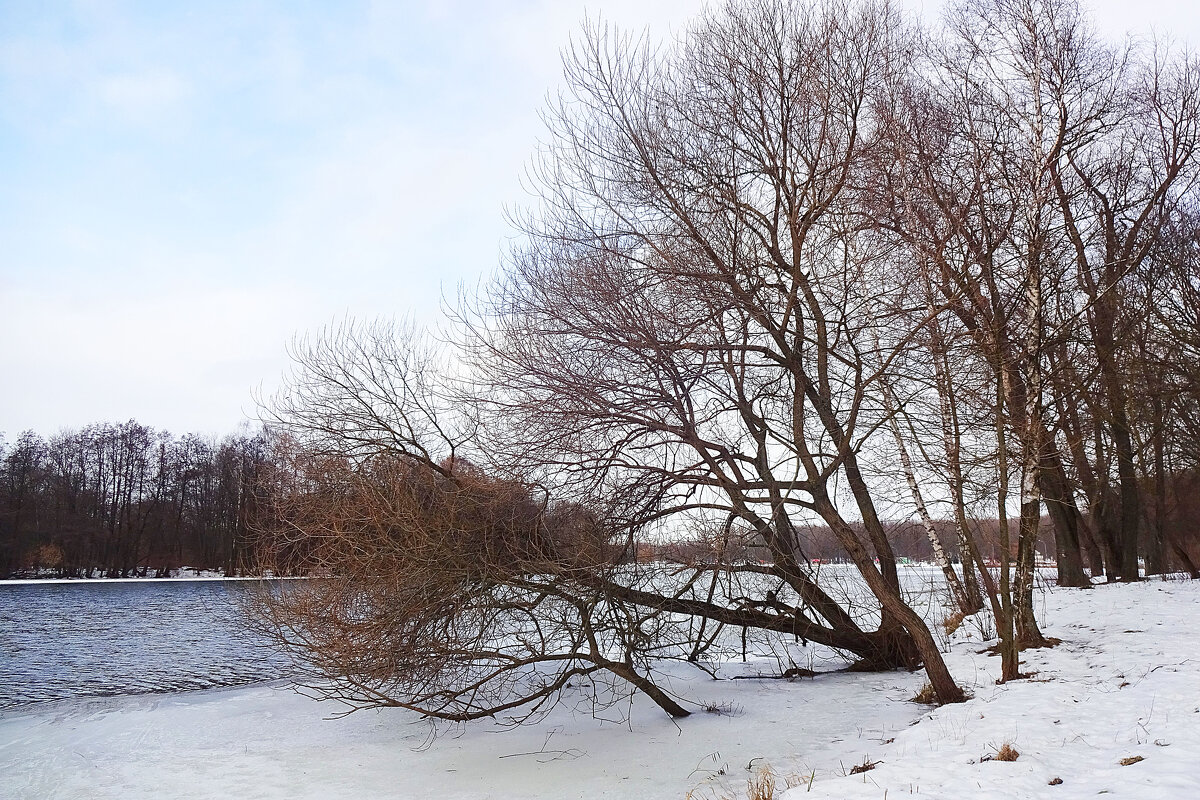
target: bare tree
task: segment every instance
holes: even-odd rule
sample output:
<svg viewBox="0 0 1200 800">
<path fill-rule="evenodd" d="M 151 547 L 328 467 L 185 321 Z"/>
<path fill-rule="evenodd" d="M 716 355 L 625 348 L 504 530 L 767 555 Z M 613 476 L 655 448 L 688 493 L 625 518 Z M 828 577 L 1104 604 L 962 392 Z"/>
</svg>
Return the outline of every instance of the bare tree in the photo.
<svg viewBox="0 0 1200 800">
<path fill-rule="evenodd" d="M 574 678 L 607 676 L 648 695 L 672 715 L 687 712 L 653 680 L 654 659 L 721 651 L 723 630 L 736 627 L 832 646 L 877 667 L 923 665 L 940 700 L 963 699 L 926 624 L 905 599 L 882 498 L 895 484 L 879 453 L 895 453 L 934 552 L 941 548 L 929 498 L 950 504 L 964 568 L 961 586 L 944 551 L 942 569 L 963 610 L 980 607 L 979 576 L 1002 634 L 1003 679 L 1018 678 L 1017 646 L 1045 643 L 1033 613 L 1035 551 L 1043 508 L 1054 523 L 1060 585 L 1089 586 L 1081 551 L 1116 479 L 1117 534 L 1099 536 L 1126 576 L 1142 509 L 1137 469 L 1168 484 L 1165 431 L 1195 411 L 1181 362 L 1147 332 L 1137 357 L 1118 343 L 1136 279 L 1154 265 L 1185 276 L 1192 239 L 1179 234 L 1191 188 L 1193 68 L 1183 62 L 1135 59 L 1095 40 L 1073 0 L 999 0 L 953 7 L 939 36 L 922 34 L 886 3 L 756 1 L 708 11 L 676 43 L 660 48 L 595 25 L 565 54 L 566 90 L 545 113 L 549 134 L 528 176 L 536 201 L 514 219 L 524 233 L 495 282 L 460 308 L 453 366 L 402 330 L 347 327 L 296 347 L 299 370 L 270 413 L 286 457 L 277 481 L 278 517 L 264 542 L 283 566 L 322 574 L 263 599 L 262 620 L 331 675 L 343 698 L 412 708 L 445 719 L 538 712 Z M 838 596 L 808 557 L 817 525 L 834 537 L 871 593 L 866 610 Z M 997 581 L 968 521 L 968 506 L 996 508 L 1000 543 Z M 1134 402 L 1128 384 L 1137 371 L 1163 385 L 1161 408 Z M 1010 570 L 1009 493 L 1019 471 L 1016 573 Z M 638 561 L 679 541 L 670 566 Z M 1177 319 L 1187 319 L 1188 278 L 1181 278 Z M 1153 511 L 1165 538 L 1167 511 L 1160 501 Z"/>
<path fill-rule="evenodd" d="M 1145 374 L 1135 366 L 1141 361 L 1136 345 L 1146 339 L 1134 333 L 1153 308 L 1149 295 L 1136 303 L 1136 289 L 1142 276 L 1151 266 L 1168 230 L 1191 201 L 1198 176 L 1195 153 L 1200 141 L 1200 66 L 1186 54 L 1174 54 L 1164 46 L 1156 46 L 1150 54 L 1130 53 L 1126 69 L 1086 87 L 1057 89 L 1058 102 L 1085 107 L 1074 122 L 1077 143 L 1049 164 L 1083 302 L 1090 362 L 1096 367 L 1093 409 L 1098 415 L 1116 461 L 1115 530 L 1102 525 L 1120 580 L 1138 579 L 1139 533 L 1143 516 L 1134 416 L 1132 382 Z M 1108 470 L 1089 470 L 1100 479 L 1099 496 L 1107 496 Z"/>
<path fill-rule="evenodd" d="M 253 598 L 252 612 L 263 630 L 333 680 L 320 691 L 356 705 L 401 705 L 434 718 L 461 721 L 499 714 L 516 722 L 552 707 L 570 682 L 613 680 L 586 700 L 610 705 L 632 686 L 676 717 L 689 712 L 652 680 L 654 659 L 697 657 L 697 643 L 711 651 L 723 625 L 765 631 L 858 653 L 878 666 L 895 665 L 892 638 L 862 631 L 850 615 L 812 585 L 811 604 L 787 593 L 788 585 L 758 564 L 735 564 L 722 555 L 691 568 L 638 564 L 630 520 L 643 513 L 644 494 L 637 491 L 579 503 L 552 501 L 536 483 L 489 476 L 462 454 L 487 459 L 474 419 L 457 413 L 464 401 L 477 409 L 479 401 L 458 395 L 432 370 L 428 350 L 387 326 L 359 328 L 347 325 L 294 349 L 299 369 L 269 412 L 276 445 L 271 495 L 275 517 L 261 530 L 257 559 L 280 574 L 305 574 L 314 578 L 270 587 Z M 813 606 L 847 623 L 824 629 L 805 615 Z M 707 639 L 692 626 L 716 624 Z"/>
<path fill-rule="evenodd" d="M 593 29 L 566 59 L 570 93 L 547 115 L 552 136 L 534 175 L 543 201 L 526 219 L 529 247 L 518 250 L 499 282 L 466 317 L 471 394 L 430 367 L 433 356 L 383 328 L 346 328 L 297 347 L 298 373 L 270 408 L 269 421 L 295 454 L 276 491 L 280 515 L 264 541 L 283 565 L 300 563 L 324 576 L 263 597 L 260 619 L 283 641 L 307 653 L 358 702 L 401 705 L 449 720 L 544 707 L 574 675 L 613 675 L 678 715 L 686 712 L 650 680 L 653 656 L 695 657 L 714 643 L 708 624 L 770 632 L 858 654 L 869 667 L 924 666 L 941 700 L 962 698 L 924 621 L 905 601 L 890 542 L 858 454 L 885 421 L 879 373 L 911 343 L 912 334 L 866 313 L 889 291 L 887 244 L 864 228 L 848 201 L 872 143 L 875 109 L 897 65 L 903 34 L 892 10 L 881 5 L 763 3 L 709 14 L 675 47 L 658 53 L 607 30 Z M 874 612 L 839 603 L 807 561 L 798 515 L 824 521 L 853 560 L 876 601 Z M 714 547 L 715 558 L 666 570 L 633 561 L 642 541 L 696 534 L 724 541 L 751 535 L 772 558 L 768 565 L 734 561 L 737 546 Z M 582 533 L 605 558 L 581 559 L 562 545 Z M 503 526 L 494 512 L 518 508 L 521 523 Z"/>
<path fill-rule="evenodd" d="M 1069 33 L 1080 21 L 1060 19 L 1053 8 L 1016 1 L 978 7 L 962 5 L 950 13 L 947 35 L 930 43 L 928 64 L 898 107 L 896 144 L 888 167 L 892 209 L 882 214 L 885 223 L 915 248 L 914 256 L 931 268 L 930 282 L 942 295 L 947 308 L 969 334 L 1004 389 L 1010 417 L 1020 431 L 1027 430 L 1030 368 L 1044 356 L 1027 348 L 1034 329 L 1027 305 L 1030 279 L 1059 292 L 1065 241 L 1053 235 L 1056 224 L 1048 210 L 1055 197 L 1048 165 L 1067 145 L 1059 130 L 1058 106 L 1045 95 L 1047 64 L 1080 45 Z M 1050 436 L 1034 437 L 1046 446 L 1036 471 L 1060 540 L 1060 584 L 1086 584 L 1078 552 L 1079 514 Z"/>
<path fill-rule="evenodd" d="M 251 598 L 257 624 L 330 679 L 319 691 L 352 704 L 405 707 L 435 719 L 459 721 L 490 717 L 517 723 L 551 709 L 571 683 L 602 683 L 605 675 L 646 694 L 672 716 L 687 716 L 688 710 L 649 679 L 644 640 L 663 644 L 661 614 L 607 598 L 597 574 L 617 564 L 583 519 L 572 525 L 535 502 L 523 485 L 489 479 L 465 463 L 443 463 L 440 470 L 403 454 L 380 453 L 353 460 L 297 449 L 280 461 L 276 494 L 280 515 L 295 536 L 272 536 L 269 561 L 278 567 L 301 566 L 310 579 L 270 586 Z M 607 706 L 622 698 L 625 692 L 595 690 L 585 701 Z M 548 526 L 577 534 L 551 540 Z"/>
<path fill-rule="evenodd" d="M 877 115 L 905 58 L 902 24 L 887 5 L 763 3 L 729 7 L 702 18 L 678 48 L 661 53 L 605 30 L 593 30 L 566 58 L 570 90 L 547 115 L 552 137 L 532 175 L 542 203 L 521 223 L 531 243 L 514 254 L 511 270 L 484 302 L 475 323 L 477 364 L 488 379 L 496 415 L 511 422 L 494 436 L 497 452 L 541 453 L 546 471 L 565 472 L 578 491 L 645 497 L 629 528 L 671 524 L 703 514 L 737 519 L 755 530 L 772 556 L 772 570 L 832 628 L 857 637 L 857 626 L 811 578 L 794 517 L 818 518 L 830 527 L 879 602 L 884 661 L 921 659 L 943 701 L 961 697 L 925 624 L 902 599 L 895 559 L 858 454 L 886 419 L 879 368 L 912 344 L 900 316 L 876 318 L 871 311 L 899 292 L 886 244 L 862 226 L 852 190 L 863 178 L 879 129 Z M 861 528 L 851 524 L 838 499 L 840 481 Z"/>
<path fill-rule="evenodd" d="M 605 593 L 606 573 L 619 568 L 623 558 L 594 517 L 582 509 L 535 500 L 536 486 L 489 477 L 460 454 L 473 423 L 457 410 L 450 381 L 437 373 L 432 347 L 390 325 L 356 326 L 349 323 L 292 349 L 298 365 L 290 384 L 267 410 L 275 438 L 273 495 L 274 521 L 261 529 L 256 558 L 283 574 L 305 574 L 313 579 L 266 588 L 252 598 L 251 612 L 261 628 L 334 681 L 320 690 L 355 705 L 401 706 L 437 719 L 461 721 L 496 715 L 518 722 L 551 708 L 571 682 L 609 676 L 646 694 L 674 717 L 690 713 L 648 678 L 647 652 L 665 640 L 654 635 L 658 609 L 642 610 Z M 621 692 L 593 694 L 592 702 L 611 704 Z"/>
</svg>

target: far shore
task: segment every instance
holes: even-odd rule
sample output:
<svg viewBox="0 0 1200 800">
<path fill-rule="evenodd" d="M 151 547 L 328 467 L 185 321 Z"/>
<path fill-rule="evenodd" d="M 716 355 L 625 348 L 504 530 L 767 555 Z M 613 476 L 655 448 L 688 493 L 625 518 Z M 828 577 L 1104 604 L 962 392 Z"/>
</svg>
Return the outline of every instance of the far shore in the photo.
<svg viewBox="0 0 1200 800">
<path fill-rule="evenodd" d="M 205 571 L 195 575 L 179 575 L 167 577 L 136 576 L 124 577 L 58 577 L 36 578 L 0 578 L 0 585 L 63 584 L 120 583 L 149 583 L 194 582 L 243 581 L 278 580 L 287 578 L 266 575 L 250 576 L 226 576 Z"/>
</svg>

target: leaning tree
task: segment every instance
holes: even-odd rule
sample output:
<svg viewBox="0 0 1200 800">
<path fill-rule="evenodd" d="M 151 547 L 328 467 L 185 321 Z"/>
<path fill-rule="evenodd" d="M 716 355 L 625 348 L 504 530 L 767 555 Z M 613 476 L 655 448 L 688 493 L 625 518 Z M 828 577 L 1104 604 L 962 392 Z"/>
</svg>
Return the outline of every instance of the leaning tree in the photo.
<svg viewBox="0 0 1200 800">
<path fill-rule="evenodd" d="M 492 450 L 519 461 L 536 452 L 540 477 L 590 497 L 639 496 L 637 512 L 622 524 L 630 533 L 703 520 L 745 526 L 769 553 L 769 575 L 783 583 L 801 635 L 816 641 L 861 639 L 878 664 L 923 664 L 943 701 L 962 698 L 923 619 L 904 601 L 893 551 L 860 455 L 889 417 L 886 373 L 924 326 L 902 312 L 909 295 L 893 244 L 864 223 L 858 198 L 887 131 L 882 119 L 910 59 L 908 29 L 888 5 L 835 3 L 816 6 L 780 2 L 730 6 L 701 19 L 676 47 L 661 52 L 608 30 L 594 29 L 567 57 L 567 90 L 546 115 L 551 135 L 531 174 L 541 202 L 517 220 L 526 235 L 504 274 L 467 317 L 475 369 L 486 380 Z M 807 562 L 799 519 L 826 524 L 861 575 L 878 606 L 876 628 L 869 632 L 818 585 Z"/>
<path fill-rule="evenodd" d="M 897 504 L 913 504 L 936 551 L 941 548 L 929 501 L 948 502 L 965 568 L 962 587 L 946 553 L 941 566 L 964 614 L 980 607 L 976 570 L 1003 634 L 1003 678 L 1018 677 L 1017 646 L 1043 643 L 1033 611 L 1034 546 L 1045 506 L 1058 538 L 1060 584 L 1087 585 L 1080 548 L 1098 519 L 1110 566 L 1132 578 L 1147 474 L 1166 492 L 1166 430 L 1185 427 L 1194 405 L 1193 370 L 1165 330 L 1190 317 L 1198 71 L 1189 60 L 1111 49 L 1096 40 L 1073 0 L 1004 0 L 953 6 L 937 36 L 918 29 L 885 2 L 757 0 L 713 9 L 663 49 L 595 25 L 565 55 L 565 89 L 544 113 L 549 133 L 529 172 L 535 202 L 513 216 L 522 236 L 494 281 L 460 304 L 446 349 L 423 347 L 409 332 L 351 325 L 296 347 L 298 371 L 268 411 L 279 456 L 263 558 L 316 577 L 259 595 L 262 624 L 336 680 L 328 691 L 352 702 L 397 705 L 453 721 L 504 714 L 518 720 L 551 706 L 568 686 L 633 687 L 678 717 L 688 709 L 655 674 L 663 657 L 699 663 L 729 650 L 730 630 L 828 646 L 875 668 L 923 666 L 941 702 L 963 699 L 924 620 L 907 601 L 884 516 Z M 1010 485 L 1019 468 L 1018 568 L 1012 585 L 1005 556 L 996 582 L 967 519 L 968 503 L 995 509 L 1006 556 Z M 809 559 L 817 526 L 835 539 L 867 594 L 845 594 Z M 1147 402 L 1134 396 L 1133 379 L 1159 388 Z M 899 489 L 886 454 L 897 453 L 907 490 Z M 591 691 L 587 702 L 608 702 L 621 693 Z M 1162 496 L 1153 503 L 1160 532 L 1167 512 Z"/>
<path fill-rule="evenodd" d="M 268 629 L 337 679 L 331 692 L 354 702 L 403 706 L 446 719 L 537 712 L 577 678 L 608 678 L 646 693 L 673 715 L 687 711 L 654 680 L 655 659 L 678 656 L 698 663 L 719 650 L 729 630 L 752 631 L 835 648 L 871 668 L 924 667 L 940 700 L 962 699 L 924 619 L 907 602 L 869 468 L 860 460 L 891 415 L 883 375 L 914 345 L 926 323 L 907 314 L 909 286 L 896 267 L 897 245 L 865 224 L 856 202 L 887 128 L 880 121 L 909 59 L 910 30 L 887 4 L 761 2 L 727 7 L 703 16 L 674 46 L 659 50 L 605 28 L 593 28 L 567 55 L 565 92 L 546 113 L 550 135 L 530 174 L 540 199 L 517 220 L 526 234 L 495 283 L 463 305 L 455 364 L 436 370 L 434 357 L 385 329 L 348 328 L 297 347 L 298 370 L 267 413 L 285 457 L 273 491 L 278 513 L 263 542 L 284 569 L 299 565 L 320 579 L 286 584 L 261 597 L 260 618 Z M 824 581 L 805 552 L 813 522 L 826 525 L 858 571 L 868 595 L 846 595 Z M 683 537 L 708 543 L 684 564 L 641 563 L 647 546 Z"/>
</svg>

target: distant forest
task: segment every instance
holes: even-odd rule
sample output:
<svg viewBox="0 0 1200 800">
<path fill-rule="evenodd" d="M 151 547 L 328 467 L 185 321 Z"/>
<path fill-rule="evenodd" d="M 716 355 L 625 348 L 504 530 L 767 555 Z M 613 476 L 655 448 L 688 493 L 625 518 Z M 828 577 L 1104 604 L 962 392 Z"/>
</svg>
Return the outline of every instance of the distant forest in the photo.
<svg viewBox="0 0 1200 800">
<path fill-rule="evenodd" d="M 273 466 L 268 434 L 260 430 L 217 439 L 194 434 L 176 435 L 131 421 L 119 424 L 101 423 L 61 431 L 48 439 L 28 430 L 9 443 L 0 437 L 0 578 L 32 576 L 85 577 L 162 577 L 182 567 L 223 572 L 228 575 L 257 574 L 258 568 L 251 545 L 256 524 L 263 523 L 271 506 L 270 471 Z M 907 520 L 891 526 L 897 555 L 915 560 L 931 560 L 930 544 L 919 523 Z M 806 554 L 812 559 L 839 560 L 846 556 L 825 526 L 805 529 Z M 638 558 L 690 560 L 705 548 L 701 543 L 679 542 L 661 545 L 640 544 Z M 1044 541 L 1042 553 L 1052 552 L 1052 539 Z M 744 550 L 745 559 L 759 555 L 753 547 Z M 994 543 L 986 554 L 995 558 Z M 942 534 L 952 541 L 949 529 Z"/>
<path fill-rule="evenodd" d="M 47 574 L 68 577 L 107 577 L 160 576 L 184 566 L 235 574 L 254 570 L 245 547 L 264 492 L 266 441 L 261 432 L 227 436 L 221 440 L 192 434 L 178 436 L 131 421 L 120 424 L 93 424 L 78 430 L 65 430 L 46 439 L 28 430 L 9 443 L 0 438 L 0 577 Z"/>
<path fill-rule="evenodd" d="M 273 521 L 272 474 L 277 466 L 268 432 L 259 430 L 218 438 L 189 434 L 178 436 L 131 421 L 119 424 L 100 423 L 62 431 L 46 439 L 28 430 L 9 443 L 0 435 L 0 579 L 35 576 L 78 577 L 163 577 L 182 567 L 252 576 L 260 572 L 253 545 L 256 529 Z M 1200 550 L 1200 531 L 1189 522 L 1200 516 L 1200 483 L 1187 474 L 1176 479 L 1166 526 L 1175 553 Z M 887 532 L 897 556 L 915 561 L 933 561 L 929 538 L 918 519 L 889 522 Z M 638 560 L 704 561 L 711 543 L 696 541 L 640 542 L 635 550 Z M 810 525 L 799 530 L 806 558 L 824 561 L 844 561 L 846 554 L 826 525 Z M 968 520 L 979 541 L 983 557 L 995 564 L 1001 551 L 996 520 Z M 932 520 L 952 560 L 960 561 L 953 520 Z M 1043 518 L 1036 551 L 1049 562 L 1054 559 L 1054 537 L 1049 518 Z M 1093 576 L 1104 573 L 1100 548 L 1087 536 L 1084 548 Z M 761 548 L 742 544 L 737 559 L 754 560 L 767 557 Z"/>
</svg>

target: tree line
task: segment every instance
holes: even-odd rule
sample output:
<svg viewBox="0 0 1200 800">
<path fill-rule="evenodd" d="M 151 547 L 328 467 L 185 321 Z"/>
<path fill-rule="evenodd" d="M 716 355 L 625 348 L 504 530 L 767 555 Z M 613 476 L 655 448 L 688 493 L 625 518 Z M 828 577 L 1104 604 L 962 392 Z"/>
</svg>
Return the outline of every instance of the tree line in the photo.
<svg viewBox="0 0 1200 800">
<path fill-rule="evenodd" d="M 262 574 L 254 548 L 272 510 L 271 487 L 278 474 L 277 451 L 269 431 L 227 436 L 220 440 L 191 434 L 177 436 L 130 421 L 122 424 L 93 424 L 79 430 L 64 430 L 47 439 L 27 430 L 9 444 L 0 436 L 0 577 L 159 577 L 185 566 L 233 575 Z M 629 559 L 685 563 L 714 557 L 712 540 L 675 537 L 662 543 L 640 542 Z M 929 563 L 936 557 L 923 522 L 897 519 L 888 526 L 898 557 Z M 847 555 L 827 526 L 813 525 L 803 532 L 810 558 L 830 562 L 844 561 Z M 994 521 L 971 519 L 989 562 L 999 562 L 998 538 Z M 723 557 L 735 561 L 764 560 L 770 553 L 747 542 L 730 542 Z M 954 538 L 953 521 L 933 519 L 939 540 Z M 1044 522 L 1039 552 L 1052 555 L 1053 536 Z M 961 559 L 953 541 L 946 544 L 949 558 Z M 521 502 L 534 503 L 526 493 Z M 1175 535 L 1186 542 L 1186 531 Z"/>
<path fill-rule="evenodd" d="M 236 575 L 255 568 L 247 546 L 253 524 L 265 502 L 267 447 L 262 433 L 233 434 L 219 440 L 192 434 L 177 436 L 130 421 L 119 424 L 93 424 L 77 430 L 64 430 L 47 438 L 27 430 L 9 444 L 0 439 L 0 577 L 31 575 L 70 577 L 103 577 L 164 576 L 184 566 Z"/>
</svg>

